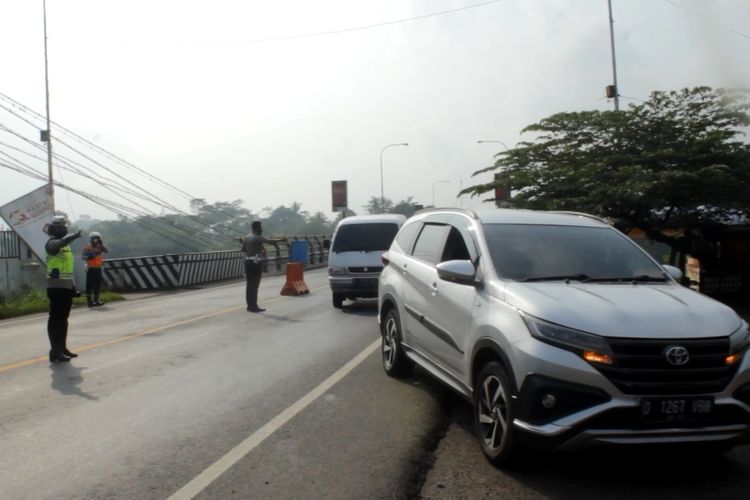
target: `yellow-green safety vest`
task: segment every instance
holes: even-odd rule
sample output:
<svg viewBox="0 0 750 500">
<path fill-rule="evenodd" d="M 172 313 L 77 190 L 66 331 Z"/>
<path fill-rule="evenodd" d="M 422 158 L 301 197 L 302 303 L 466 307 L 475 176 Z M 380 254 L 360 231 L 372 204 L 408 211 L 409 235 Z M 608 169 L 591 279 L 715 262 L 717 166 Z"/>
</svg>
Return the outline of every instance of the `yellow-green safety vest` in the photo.
<svg viewBox="0 0 750 500">
<path fill-rule="evenodd" d="M 54 269 L 59 269 L 59 275 L 56 279 L 67 280 L 73 280 L 74 260 L 74 256 L 72 250 L 69 245 L 65 245 L 60 249 L 58 253 L 54 255 L 47 253 L 46 259 L 47 263 L 47 276 L 51 278 L 51 275 Z"/>
</svg>

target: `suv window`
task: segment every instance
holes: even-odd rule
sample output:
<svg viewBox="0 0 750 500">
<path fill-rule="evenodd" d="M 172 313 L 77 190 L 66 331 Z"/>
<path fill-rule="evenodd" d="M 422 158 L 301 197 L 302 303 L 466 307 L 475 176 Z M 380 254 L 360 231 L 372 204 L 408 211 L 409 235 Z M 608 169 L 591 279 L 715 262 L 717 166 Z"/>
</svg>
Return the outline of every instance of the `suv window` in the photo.
<svg viewBox="0 0 750 500">
<path fill-rule="evenodd" d="M 455 227 L 451 227 L 443 253 L 441 263 L 450 260 L 472 260 L 464 240 L 459 230 Z"/>
<path fill-rule="evenodd" d="M 397 224 L 391 223 L 365 223 L 361 224 L 346 224 L 339 227 L 334 238 L 332 249 L 333 252 L 359 251 L 383 251 L 389 248 L 399 228 Z"/>
<path fill-rule="evenodd" d="M 445 225 L 429 224 L 425 224 L 417 240 L 414 248 L 413 255 L 416 258 L 436 265 L 440 261 L 444 244 L 449 227 Z"/>
<path fill-rule="evenodd" d="M 407 254 L 411 253 L 415 238 L 421 226 L 421 222 L 413 222 L 409 224 L 406 224 L 400 231 L 396 237 L 394 243 L 403 253 Z"/>
</svg>

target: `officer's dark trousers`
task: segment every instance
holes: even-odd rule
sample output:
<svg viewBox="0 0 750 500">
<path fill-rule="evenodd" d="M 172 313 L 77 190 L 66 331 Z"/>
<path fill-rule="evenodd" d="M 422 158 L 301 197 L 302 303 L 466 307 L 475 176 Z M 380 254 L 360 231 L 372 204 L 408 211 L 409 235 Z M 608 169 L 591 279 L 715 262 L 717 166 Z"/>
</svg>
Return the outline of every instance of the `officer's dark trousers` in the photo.
<svg viewBox="0 0 750 500">
<path fill-rule="evenodd" d="M 246 277 L 247 281 L 246 288 L 246 303 L 248 309 L 256 309 L 259 307 L 257 303 L 258 288 L 261 280 L 262 270 L 262 263 L 255 263 L 250 260 L 246 260 L 245 265 Z"/>
<path fill-rule="evenodd" d="M 52 352 L 59 352 L 65 349 L 68 329 L 68 318 L 71 310 L 74 293 L 74 290 L 59 288 L 48 288 L 47 291 L 50 306 L 48 322 L 48 335 Z"/>
<path fill-rule="evenodd" d="M 89 300 L 91 300 L 93 294 L 93 300 L 97 301 L 99 298 L 103 277 L 103 273 L 102 268 L 88 268 L 86 276 L 86 295 Z"/>
</svg>

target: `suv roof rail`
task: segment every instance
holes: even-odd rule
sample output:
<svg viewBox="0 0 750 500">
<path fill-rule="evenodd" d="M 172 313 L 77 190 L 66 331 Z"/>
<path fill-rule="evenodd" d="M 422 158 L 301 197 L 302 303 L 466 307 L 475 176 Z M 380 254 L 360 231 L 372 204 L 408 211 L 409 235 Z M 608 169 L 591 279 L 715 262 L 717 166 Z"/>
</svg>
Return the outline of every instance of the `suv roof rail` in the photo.
<svg viewBox="0 0 750 500">
<path fill-rule="evenodd" d="M 548 213 L 568 215 L 572 215 L 589 218 L 595 220 L 604 224 L 611 225 L 608 221 L 601 217 L 586 213 L 582 212 L 572 211 L 548 211 Z"/>
<path fill-rule="evenodd" d="M 442 208 L 438 207 L 432 207 L 416 211 L 415 214 L 424 214 L 434 212 L 458 212 L 468 216 L 473 219 L 477 220 L 479 218 L 477 214 L 473 210 L 469 209 L 452 207 L 446 207 Z"/>
</svg>

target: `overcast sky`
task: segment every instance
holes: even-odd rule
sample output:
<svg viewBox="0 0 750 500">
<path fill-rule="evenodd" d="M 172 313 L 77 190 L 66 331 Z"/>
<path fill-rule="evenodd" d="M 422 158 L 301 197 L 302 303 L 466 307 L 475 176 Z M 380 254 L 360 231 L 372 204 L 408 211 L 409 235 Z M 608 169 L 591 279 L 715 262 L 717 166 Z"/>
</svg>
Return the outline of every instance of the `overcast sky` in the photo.
<svg viewBox="0 0 750 500">
<path fill-rule="evenodd" d="M 477 140 L 497 140 L 513 147 L 524 127 L 556 112 L 613 109 L 603 90 L 612 80 L 607 0 L 283 0 L 267 1 L 245 0 L 47 0 L 51 117 L 58 123 L 159 178 L 209 202 L 242 199 L 251 211 L 298 201 L 308 212 L 322 211 L 332 218 L 330 181 L 349 180 L 349 207 L 360 213 L 371 196 L 380 196 L 380 152 L 386 144 L 408 142 L 410 146 L 389 148 L 383 156 L 385 196 L 396 201 L 412 196 L 419 203 L 441 205 L 477 206 L 478 199 L 456 199 L 460 187 L 489 180 L 488 174 L 472 178 L 471 173 L 491 163 L 501 144 L 477 144 Z M 696 86 L 750 87 L 750 3 L 746 0 L 613 0 L 618 78 L 623 106 L 652 92 Z M 0 0 L 0 92 L 42 113 L 45 107 L 42 0 Z M 0 205 L 41 184 L 16 172 L 0 167 Z M 117 217 L 76 196 L 58 190 L 57 207 L 75 216 Z M 1 108 L 0 123 L 37 142 L 39 136 Z M 78 188 L 114 198 L 87 180 L 62 171 L 62 180 Z M 187 199 L 148 183 L 148 189 L 186 210 Z M 468 9 L 402 22 L 392 22 L 472 6 Z M 45 163 L 28 158 L 27 164 L 46 172 Z M 132 181 L 146 185 L 146 179 L 129 171 Z M 0 129 L 0 143 L 16 140 Z M 347 29 L 379 24 L 383 26 L 351 31 Z M 0 151 L 22 157 L 0 144 Z M 320 36 L 297 36 L 324 32 L 339 32 Z"/>
</svg>

